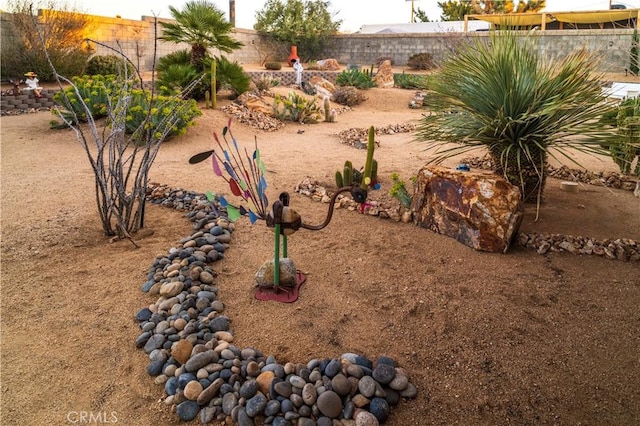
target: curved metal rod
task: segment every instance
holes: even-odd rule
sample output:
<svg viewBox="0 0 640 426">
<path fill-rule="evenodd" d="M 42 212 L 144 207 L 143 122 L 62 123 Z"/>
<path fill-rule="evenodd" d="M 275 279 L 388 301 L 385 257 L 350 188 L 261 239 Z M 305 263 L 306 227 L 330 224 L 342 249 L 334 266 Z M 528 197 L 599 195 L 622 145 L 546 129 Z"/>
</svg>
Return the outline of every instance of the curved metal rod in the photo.
<svg viewBox="0 0 640 426">
<path fill-rule="evenodd" d="M 331 220 L 333 213 L 336 199 L 338 195 L 344 192 L 350 192 L 355 201 L 359 203 L 365 203 L 367 196 L 367 191 L 359 187 L 350 187 L 342 187 L 337 190 L 333 195 L 329 203 L 329 208 L 327 216 L 323 223 L 319 225 L 312 225 L 303 223 L 302 222 L 300 226 L 305 229 L 314 230 L 320 230 L 327 226 Z"/>
</svg>

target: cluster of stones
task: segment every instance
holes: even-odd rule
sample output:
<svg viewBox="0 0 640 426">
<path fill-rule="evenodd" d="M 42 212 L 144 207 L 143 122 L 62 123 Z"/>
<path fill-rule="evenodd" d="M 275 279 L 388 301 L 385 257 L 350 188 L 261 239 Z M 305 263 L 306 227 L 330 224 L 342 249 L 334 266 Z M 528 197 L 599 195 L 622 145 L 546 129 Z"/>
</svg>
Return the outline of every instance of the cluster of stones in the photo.
<svg viewBox="0 0 640 426">
<path fill-rule="evenodd" d="M 251 127 L 266 131 L 277 131 L 286 125 L 283 122 L 260 111 L 259 110 L 251 109 L 243 105 L 236 103 L 232 103 L 227 105 L 220 107 L 221 111 L 234 118 L 234 120 Z"/>
<path fill-rule="evenodd" d="M 423 108 L 424 100 L 426 93 L 421 91 L 417 91 L 409 103 L 409 108 L 414 109 L 421 109 Z"/>
<path fill-rule="evenodd" d="M 538 254 L 545 254 L 549 252 L 566 252 L 574 254 L 591 255 L 596 255 L 605 257 L 612 260 L 633 261 L 640 261 L 640 245 L 637 241 L 625 238 L 613 240 L 608 239 L 600 240 L 582 236 L 575 237 L 568 235 L 541 233 L 518 233 L 517 240 L 519 245 L 536 250 Z"/>
<path fill-rule="evenodd" d="M 401 205 L 395 199 L 387 201 L 373 200 L 367 200 L 366 204 L 362 205 L 354 201 L 350 196 L 341 194 L 336 199 L 334 209 L 345 209 L 349 211 L 357 211 L 372 216 L 377 216 L 384 219 L 389 219 L 399 222 L 408 223 L 412 221 L 412 212 Z M 294 191 L 311 198 L 312 200 L 325 203 L 329 203 L 331 199 L 332 193 L 323 186 L 316 180 L 308 176 L 295 186 Z"/>
<path fill-rule="evenodd" d="M 148 202 L 184 211 L 194 226 L 194 233 L 183 239 L 165 255 L 157 256 L 151 266 L 141 290 L 157 298 L 155 302 L 137 312 L 136 316 L 141 332 L 135 344 L 149 355 L 147 372 L 166 393 L 164 402 L 172 407 L 181 420 L 188 421 L 198 418 L 205 424 L 215 420 L 242 425 L 268 424 L 273 425 L 339 425 L 374 426 L 385 422 L 390 414 L 390 409 L 404 399 L 414 398 L 418 392 L 406 373 L 392 358 L 380 357 L 374 362 L 360 355 L 349 353 L 330 359 L 315 358 L 304 364 L 278 363 L 274 356 L 266 356 L 257 349 L 235 347 L 229 318 L 224 314 L 225 306 L 218 298 L 218 288 L 215 284 L 216 274 L 209 265 L 223 258 L 235 228 L 218 204 L 208 202 L 205 195 L 150 183 L 147 195 Z"/>
<path fill-rule="evenodd" d="M 368 128 L 351 128 L 346 130 L 341 131 L 338 135 L 341 143 L 349 145 L 359 149 L 366 149 L 367 147 L 368 134 L 369 130 Z M 392 124 L 382 127 L 375 127 L 375 135 L 391 135 L 401 133 L 406 133 L 414 131 L 416 127 L 415 124 L 407 123 L 403 123 L 399 124 Z"/>
<path fill-rule="evenodd" d="M 566 166 L 556 167 L 548 165 L 548 175 L 555 178 L 575 182 L 579 182 L 593 185 L 597 185 L 633 191 L 638 183 L 639 179 L 633 176 L 614 172 L 594 172 L 586 170 L 572 169 Z M 471 167 L 486 170 L 494 170 L 492 160 L 488 156 L 482 157 L 465 158 L 462 162 L 469 165 Z"/>
<path fill-rule="evenodd" d="M 0 109 L 0 116 L 13 116 L 25 114 L 31 114 L 40 112 L 51 111 L 51 107 L 41 107 L 37 108 L 31 108 L 23 109 L 25 108 L 5 110 L 7 109 Z"/>
</svg>

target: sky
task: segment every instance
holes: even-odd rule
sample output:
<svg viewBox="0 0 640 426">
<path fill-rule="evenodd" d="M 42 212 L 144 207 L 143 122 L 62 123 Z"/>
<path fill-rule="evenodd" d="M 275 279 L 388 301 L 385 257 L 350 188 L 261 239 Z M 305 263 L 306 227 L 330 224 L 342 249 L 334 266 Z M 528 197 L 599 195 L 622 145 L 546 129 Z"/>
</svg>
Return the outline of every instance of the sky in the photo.
<svg viewBox="0 0 640 426">
<path fill-rule="evenodd" d="M 330 11 L 335 14 L 335 19 L 341 19 L 343 23 L 340 30 L 347 33 L 358 31 L 362 25 L 385 24 L 398 24 L 411 22 L 411 0 L 331 0 Z M 144 15 L 171 18 L 168 8 L 169 4 L 179 9 L 188 0 L 68 0 L 66 4 L 74 4 L 82 11 L 96 15 L 113 17 L 119 14 L 122 18 L 137 19 Z M 610 0 L 547 0 L 546 11 L 605 10 L 609 8 Z M 235 0 L 236 18 L 236 27 L 248 29 L 252 29 L 255 22 L 255 13 L 263 8 L 265 0 Z M 414 0 L 414 7 L 424 10 L 431 21 L 440 19 L 441 10 L 437 5 L 438 0 Z M 640 0 L 612 0 L 613 4 L 622 4 L 630 8 L 640 8 Z M 221 10 L 228 14 L 229 0 L 210 0 Z M 10 0 L 0 0 L 0 8 L 7 10 L 7 5 Z"/>
</svg>

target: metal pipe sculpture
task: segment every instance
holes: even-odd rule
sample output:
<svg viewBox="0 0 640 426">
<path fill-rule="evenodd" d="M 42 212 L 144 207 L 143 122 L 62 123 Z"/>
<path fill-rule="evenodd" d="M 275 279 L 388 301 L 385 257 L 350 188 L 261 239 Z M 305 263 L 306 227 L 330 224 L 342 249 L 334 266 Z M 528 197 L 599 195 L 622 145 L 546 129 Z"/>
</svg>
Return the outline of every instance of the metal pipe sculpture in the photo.
<svg viewBox="0 0 640 426">
<path fill-rule="evenodd" d="M 216 175 L 223 178 L 229 185 L 232 194 L 242 199 L 249 207 L 237 206 L 230 203 L 222 196 L 217 197 L 221 206 L 226 208 L 230 220 L 234 221 L 245 214 L 253 225 L 258 220 L 265 220 L 268 227 L 274 228 L 275 242 L 274 259 L 264 264 L 256 275 L 263 277 L 258 284 L 259 288 L 255 295 L 258 300 L 277 300 L 283 302 L 292 302 L 297 300 L 299 287 L 305 282 L 306 278 L 295 266 L 288 256 L 287 237 L 302 228 L 314 231 L 323 229 L 330 223 L 338 196 L 348 191 L 357 203 L 365 203 L 368 195 L 367 189 L 371 183 L 371 164 L 373 160 L 373 126 L 370 130 L 367 162 L 361 185 L 346 186 L 338 188 L 331 198 L 326 218 L 322 223 L 317 225 L 304 223 L 300 215 L 289 206 L 291 196 L 286 192 L 281 193 L 278 200 L 273 203 L 271 210 L 267 212 L 268 200 L 266 194 L 267 184 L 265 176 L 265 167 L 256 143 L 252 156 L 245 148 L 243 157 L 230 129 L 231 119 L 222 132 L 223 145 L 218 135 L 214 133 L 214 138 L 218 148 L 194 155 L 189 160 L 189 164 L 196 164 L 211 157 L 213 170 Z M 281 255 L 286 259 L 289 273 L 284 283 L 282 279 L 282 268 Z M 227 133 L 232 140 L 233 151 L 227 137 Z M 282 252 L 279 250 L 282 242 Z"/>
</svg>

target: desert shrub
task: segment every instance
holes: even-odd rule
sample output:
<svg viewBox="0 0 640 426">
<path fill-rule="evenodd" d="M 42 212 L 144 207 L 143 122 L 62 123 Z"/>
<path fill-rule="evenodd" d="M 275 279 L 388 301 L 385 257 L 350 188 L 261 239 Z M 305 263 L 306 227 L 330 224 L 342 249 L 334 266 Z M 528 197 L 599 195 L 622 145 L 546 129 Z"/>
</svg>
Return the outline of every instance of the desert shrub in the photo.
<svg viewBox="0 0 640 426">
<path fill-rule="evenodd" d="M 81 13 L 75 8 L 57 0 L 13 0 L 7 3 L 7 9 L 2 14 L 2 47 L 0 51 L 0 69 L 3 77 L 12 77 L 21 76 L 27 71 L 37 72 L 40 81 L 52 81 L 54 73 L 46 58 L 45 47 L 50 59 L 58 74 L 69 76 L 83 75 L 88 57 L 92 54 L 83 41 L 91 27 L 90 17 Z M 38 9 L 44 9 L 42 16 L 37 16 Z"/>
<path fill-rule="evenodd" d="M 265 66 L 265 69 L 270 70 L 279 70 L 282 68 L 282 64 L 279 62 L 266 62 L 264 66 Z"/>
<path fill-rule="evenodd" d="M 407 190 L 405 182 L 400 179 L 398 174 L 393 173 L 391 177 L 394 183 L 391 188 L 389 192 L 390 195 L 395 198 L 406 208 L 410 208 L 412 203 L 412 197 Z"/>
<path fill-rule="evenodd" d="M 127 112 L 125 124 L 126 132 L 133 135 L 133 139 L 137 142 L 141 141 L 145 130 L 149 129 L 164 129 L 169 123 L 170 126 L 164 138 L 168 139 L 185 133 L 188 127 L 192 125 L 195 118 L 201 115 L 201 111 L 198 109 L 196 101 L 192 99 L 188 100 L 183 100 L 175 97 L 159 96 L 152 97 L 149 91 L 138 89 L 131 90 L 131 100 L 130 107 Z M 163 135 L 158 134 L 153 136 L 158 139 Z M 180 112 L 175 116 L 176 110 Z M 170 124 L 167 120 L 173 120 Z"/>
<path fill-rule="evenodd" d="M 617 137 L 613 142 L 607 146 L 613 160 L 620 169 L 621 173 L 628 174 L 632 172 L 632 164 L 636 157 L 640 156 L 640 101 L 637 97 L 623 100 L 618 107 L 613 109 L 615 116 L 611 124 L 617 127 Z M 640 177 L 640 158 L 632 173 Z M 613 114 L 609 112 L 603 115 L 601 122 L 606 122 L 605 115 Z"/>
<path fill-rule="evenodd" d="M 381 57 L 377 57 L 375 61 L 376 66 L 379 67 L 385 60 L 389 60 L 392 66 L 393 64 L 394 66 L 394 61 L 392 57 L 388 56 L 379 56 Z"/>
<path fill-rule="evenodd" d="M 371 72 L 367 71 L 363 71 L 359 69 L 348 69 L 350 70 L 345 70 L 338 74 L 336 78 L 336 84 L 339 86 L 351 86 L 355 87 L 359 89 L 366 89 L 371 88 L 375 86 Z"/>
<path fill-rule="evenodd" d="M 276 95 L 273 106 L 274 116 L 279 119 L 285 121 L 285 120 L 303 123 L 316 123 L 322 115 L 320 107 L 316 103 L 314 98 L 307 98 L 295 92 L 290 92 L 287 97 Z"/>
<path fill-rule="evenodd" d="M 75 117 L 84 122 L 88 120 L 87 110 L 95 120 L 106 116 L 109 104 L 109 99 L 113 96 L 117 86 L 115 75 L 96 75 L 94 76 L 85 76 L 72 78 L 75 88 L 72 86 L 65 88 L 64 93 L 60 91 L 54 94 L 54 100 L 59 107 L 59 112 L 64 120 L 76 124 Z M 62 127 L 67 127 L 63 123 Z"/>
<path fill-rule="evenodd" d="M 246 73 L 242 67 L 237 61 L 231 62 L 223 56 L 216 58 L 217 64 L 216 78 L 217 84 L 217 89 L 229 89 L 233 91 L 236 96 L 248 91 L 250 87 L 251 79 Z"/>
<path fill-rule="evenodd" d="M 122 80 L 113 75 L 103 76 L 90 76 L 76 77 L 71 80 L 76 87 L 71 86 L 55 94 L 54 101 L 60 106 L 56 112 L 68 123 L 77 124 L 75 117 L 82 122 L 87 122 L 89 113 L 94 119 L 104 118 L 118 101 L 118 97 L 124 92 L 130 92 L 131 99 L 125 103 L 128 107 L 125 124 L 126 132 L 133 135 L 135 141 L 139 140 L 139 132 L 142 124 L 147 120 L 148 111 L 152 111 L 145 130 L 165 128 L 167 119 L 175 115 L 165 138 L 176 136 L 184 133 L 191 124 L 194 118 L 201 115 L 194 100 L 183 100 L 173 97 L 155 96 L 149 105 L 151 95 L 149 91 L 138 89 L 122 89 Z M 67 127 L 65 123 L 61 124 L 54 121 L 52 127 L 60 128 Z M 129 81 L 128 86 L 133 85 Z M 178 115 L 174 114 L 179 111 Z"/>
<path fill-rule="evenodd" d="M 126 74 L 131 76 L 134 72 L 134 68 L 133 65 L 114 55 L 95 55 L 89 59 L 86 69 L 86 75 L 119 75 L 125 72 L 125 65 L 126 67 Z"/>
<path fill-rule="evenodd" d="M 407 66 L 412 69 L 423 70 L 429 70 L 434 68 L 435 64 L 433 60 L 433 57 L 431 53 L 418 53 L 410 56 L 407 62 Z"/>
<path fill-rule="evenodd" d="M 315 60 L 311 60 L 306 63 L 305 68 L 308 70 L 319 70 L 320 68 L 317 61 Z"/>
<path fill-rule="evenodd" d="M 427 76 L 412 74 L 405 74 L 404 72 L 400 74 L 394 74 L 394 86 L 405 89 L 428 89 L 428 78 Z"/>
<path fill-rule="evenodd" d="M 363 102 L 368 99 L 363 93 L 356 88 L 351 86 L 339 87 L 333 94 L 332 97 L 332 101 L 342 105 L 350 106 L 354 106 Z"/>
<path fill-rule="evenodd" d="M 189 64 L 170 64 L 164 68 L 162 72 L 158 73 L 158 77 L 156 81 L 156 86 L 160 94 L 166 95 L 173 94 L 177 90 L 179 91 L 186 87 L 198 78 L 198 74 L 194 67 Z"/>
<path fill-rule="evenodd" d="M 265 73 L 260 75 L 260 76 L 253 79 L 254 84 L 255 84 L 257 89 L 261 91 L 265 91 L 269 90 L 273 87 L 279 85 L 279 80 L 275 79 L 269 74 Z"/>
</svg>

